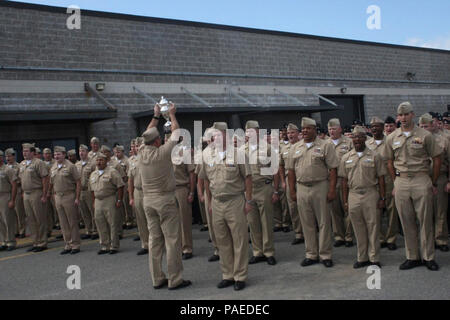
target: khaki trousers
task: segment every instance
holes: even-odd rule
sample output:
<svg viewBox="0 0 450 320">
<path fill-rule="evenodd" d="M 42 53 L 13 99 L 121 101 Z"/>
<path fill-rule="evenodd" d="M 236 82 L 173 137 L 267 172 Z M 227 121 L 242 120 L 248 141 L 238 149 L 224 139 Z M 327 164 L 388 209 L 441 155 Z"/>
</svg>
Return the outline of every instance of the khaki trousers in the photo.
<svg viewBox="0 0 450 320">
<path fill-rule="evenodd" d="M 121 221 L 118 210 L 116 207 L 116 195 L 112 195 L 103 199 L 95 198 L 95 220 L 99 234 L 101 249 L 104 250 L 118 250 L 120 246 L 119 231 L 119 226 Z"/>
<path fill-rule="evenodd" d="M 95 226 L 94 210 L 92 206 L 92 194 L 91 192 L 87 190 L 83 190 L 80 194 L 80 211 L 82 218 L 84 222 L 86 234 L 90 235 L 94 235 L 97 234 L 96 225 Z"/>
<path fill-rule="evenodd" d="M 128 184 L 126 184 L 124 190 L 123 202 L 124 204 L 123 209 L 124 207 L 124 212 L 125 216 L 124 217 L 124 222 L 125 222 L 127 226 L 131 226 L 135 224 L 136 223 L 133 209 L 129 204 L 129 197 L 128 188 Z"/>
<path fill-rule="evenodd" d="M 192 230 L 192 204 L 188 202 L 189 188 L 186 186 L 177 186 L 176 189 L 175 194 L 178 204 L 180 216 L 181 229 L 182 233 L 182 253 L 192 253 L 193 249 Z"/>
<path fill-rule="evenodd" d="M 245 201 L 244 194 L 231 196 L 226 199 L 219 199 L 212 197 L 213 222 L 220 259 L 220 263 L 222 272 L 222 278 L 227 280 L 246 281 L 248 274 L 248 251 L 249 247 L 248 240 L 248 232 L 247 221 L 245 213 Z"/>
<path fill-rule="evenodd" d="M 381 227 L 380 237 L 381 243 L 395 243 L 399 232 L 399 227 L 398 214 L 396 206 L 394 197 L 392 196 L 392 192 L 394 185 L 390 175 L 385 175 L 386 201 L 386 208 L 385 212 L 387 220 L 387 228 L 385 231 Z"/>
<path fill-rule="evenodd" d="M 262 185 L 253 185 L 253 189 L 252 198 L 255 202 L 252 207 L 252 210 L 248 213 L 247 218 L 248 224 L 250 228 L 250 234 L 252 245 L 253 256 L 264 256 L 269 257 L 274 256 L 275 251 L 273 237 L 273 206 L 272 202 L 273 186 L 270 184 L 264 184 Z"/>
<path fill-rule="evenodd" d="M 150 272 L 154 286 L 159 286 L 165 281 L 166 276 L 162 270 L 162 260 L 164 252 L 166 252 L 168 273 L 168 284 L 169 288 L 178 286 L 183 281 L 182 274 L 183 268 L 182 261 L 180 216 L 179 211 L 174 193 L 162 194 L 148 194 L 144 193 L 144 209 L 148 224 L 149 236 L 149 260 Z"/>
<path fill-rule="evenodd" d="M 274 204 L 273 205 L 273 216 L 274 226 L 277 227 L 289 227 L 290 223 L 289 218 L 288 204 L 287 197 L 288 199 L 288 194 L 281 188 L 278 189 L 280 200 Z"/>
<path fill-rule="evenodd" d="M 42 189 L 36 189 L 31 191 L 25 192 L 24 190 L 24 206 L 27 217 L 27 222 L 29 226 L 31 233 L 31 237 L 33 242 L 33 246 L 42 247 L 46 247 L 48 242 L 47 233 L 47 212 L 45 211 L 43 203 L 41 201 L 42 193 Z"/>
<path fill-rule="evenodd" d="M 143 191 L 136 188 L 134 188 L 134 207 L 138 230 L 141 241 L 141 245 L 143 249 L 148 249 L 149 233 L 148 225 L 144 209 L 144 198 Z"/>
<path fill-rule="evenodd" d="M 367 190 L 365 194 L 360 194 L 350 191 L 348 200 L 349 210 L 349 214 L 357 242 L 357 262 L 364 262 L 369 261 L 374 262 L 379 262 L 380 243 L 379 239 L 381 219 L 380 212 L 377 208 L 377 204 L 379 199 L 379 194 L 376 188 L 372 188 Z"/>
<path fill-rule="evenodd" d="M 25 234 L 26 232 L 26 217 L 24 205 L 22 195 L 21 197 L 22 192 L 21 188 L 18 188 L 17 193 L 15 204 L 15 209 L 14 209 L 16 216 L 16 224 L 17 228 L 16 229 L 16 233 L 21 234 Z"/>
<path fill-rule="evenodd" d="M 312 186 L 306 186 L 297 182 L 297 204 L 301 222 L 305 238 L 305 244 L 306 258 L 316 260 L 320 257 L 322 260 L 331 259 L 332 249 L 332 233 L 331 220 L 328 202 L 327 203 L 328 185 L 328 181 L 326 180 L 314 183 Z M 319 230 L 319 236 L 317 236 L 317 225 Z"/>
<path fill-rule="evenodd" d="M 295 238 L 298 239 L 302 239 L 304 238 L 302 226 L 300 218 L 300 215 L 298 210 L 297 203 L 291 200 L 290 197 L 290 191 L 288 183 L 287 186 L 286 192 L 287 196 L 287 201 L 293 227 L 295 234 Z"/>
<path fill-rule="evenodd" d="M 335 241 L 353 241 L 353 232 L 351 222 L 347 212 L 345 212 L 343 208 L 343 202 L 341 188 L 341 178 L 338 178 L 336 189 L 336 199 L 332 201 L 329 207 L 332 219 L 332 225 L 334 237 Z"/>
<path fill-rule="evenodd" d="M 218 250 L 215 233 L 213 224 L 212 219 L 212 215 L 213 214 L 209 213 L 209 201 L 207 195 L 206 197 L 206 192 L 204 192 L 205 196 L 205 200 L 204 201 L 207 219 L 208 228 L 209 234 L 212 244 L 214 248 L 214 255 L 219 255 Z"/>
<path fill-rule="evenodd" d="M 447 220 L 448 198 L 448 193 L 445 192 L 445 187 L 448 180 L 446 175 L 440 175 L 437 181 L 438 188 L 438 194 L 433 196 L 434 228 L 435 226 L 435 241 L 436 245 L 448 245 L 448 227 Z"/>
<path fill-rule="evenodd" d="M 198 199 L 198 203 L 201 215 L 202 221 L 203 226 L 208 226 L 206 214 L 205 204 L 201 202 L 199 198 Z"/>
<path fill-rule="evenodd" d="M 79 216 L 77 208 L 74 203 L 76 197 L 75 192 L 60 193 L 56 192 L 55 195 L 55 204 L 59 219 L 61 230 L 62 232 L 66 250 L 76 249 L 80 248 Z"/>
<path fill-rule="evenodd" d="M 433 206 L 432 185 L 430 177 L 426 174 L 420 174 L 410 178 L 397 177 L 394 182 L 395 192 L 395 201 L 400 219 L 403 227 L 407 259 L 412 260 L 418 260 L 422 259 L 426 261 L 434 260 L 435 251 L 434 244 L 433 211 Z M 420 234 L 420 249 L 421 255 L 419 252 L 419 232 Z M 416 218 L 419 222 L 419 230 L 416 222 Z"/>
<path fill-rule="evenodd" d="M 47 225 L 48 231 L 46 232 L 52 231 L 56 223 L 55 214 L 56 209 L 55 209 L 54 205 L 54 201 L 53 197 L 51 197 L 47 199 L 46 203 L 43 204 L 47 217 Z"/>
<path fill-rule="evenodd" d="M 11 199 L 11 193 L 0 193 L 0 245 L 4 246 L 5 245 L 11 247 L 15 247 L 16 245 L 15 233 L 16 229 L 16 219 L 14 211 L 8 207 L 8 203 Z"/>
</svg>

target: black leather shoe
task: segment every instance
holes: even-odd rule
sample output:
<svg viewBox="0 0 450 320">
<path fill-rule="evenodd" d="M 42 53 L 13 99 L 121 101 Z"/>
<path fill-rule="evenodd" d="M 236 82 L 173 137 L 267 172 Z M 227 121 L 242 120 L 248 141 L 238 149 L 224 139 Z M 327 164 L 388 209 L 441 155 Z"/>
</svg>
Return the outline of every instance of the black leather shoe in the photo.
<svg viewBox="0 0 450 320">
<path fill-rule="evenodd" d="M 118 250 L 111 250 L 110 249 L 109 254 L 114 255 L 112 254 L 117 254 L 118 252 Z"/>
<path fill-rule="evenodd" d="M 245 287 L 245 282 L 241 281 L 236 281 L 234 284 L 234 290 L 237 291 L 243 290 Z"/>
<path fill-rule="evenodd" d="M 46 250 L 49 249 L 45 246 L 46 247 L 38 247 L 33 251 L 36 252 L 41 252 Z"/>
<path fill-rule="evenodd" d="M 47 237 L 50 238 L 52 236 L 52 232 L 51 231 L 47 233 Z"/>
<path fill-rule="evenodd" d="M 81 238 L 80 236 L 81 240 L 91 239 L 91 236 L 87 234 L 82 235 Z"/>
<path fill-rule="evenodd" d="M 71 251 L 71 255 L 72 255 L 76 254 L 80 252 L 80 249 L 72 249 Z"/>
<path fill-rule="evenodd" d="M 267 258 L 267 263 L 270 265 L 276 265 L 277 262 L 276 259 L 272 256 L 268 257 Z"/>
<path fill-rule="evenodd" d="M 111 251 L 107 250 L 101 249 L 103 250 L 100 250 L 96 253 L 99 255 L 107 254 Z"/>
<path fill-rule="evenodd" d="M 273 232 L 279 232 L 283 230 L 283 228 L 281 227 L 274 227 L 273 230 Z"/>
<path fill-rule="evenodd" d="M 17 233 L 16 235 L 15 233 L 15 238 L 18 238 L 19 237 L 19 233 Z"/>
<path fill-rule="evenodd" d="M 191 259 L 193 256 L 193 254 L 191 253 L 183 253 L 182 255 L 182 259 L 185 260 Z"/>
<path fill-rule="evenodd" d="M 345 247 L 353 247 L 354 243 L 353 245 L 353 241 L 345 241 Z"/>
<path fill-rule="evenodd" d="M 220 289 L 225 288 L 231 286 L 235 284 L 235 281 L 233 280 L 227 280 L 225 279 L 223 280 L 216 286 Z"/>
<path fill-rule="evenodd" d="M 283 227 L 282 230 L 285 234 L 286 233 L 290 232 L 290 227 Z"/>
<path fill-rule="evenodd" d="M 301 262 L 301 266 L 305 267 L 308 266 L 319 263 L 319 260 L 315 260 L 307 258 L 306 258 Z"/>
<path fill-rule="evenodd" d="M 333 267 L 333 263 L 331 259 L 326 259 L 322 261 L 323 265 L 328 268 Z"/>
<path fill-rule="evenodd" d="M 212 242 L 211 238 L 208 238 L 208 242 L 211 243 Z"/>
<path fill-rule="evenodd" d="M 153 285 L 154 289 L 160 289 L 168 285 L 168 279 L 164 279 L 162 283 L 160 285 L 154 286 Z"/>
<path fill-rule="evenodd" d="M 27 237 L 26 236 L 24 232 L 23 234 L 19 234 L 19 237 L 17 237 L 22 239 Z"/>
<path fill-rule="evenodd" d="M 380 242 L 380 248 L 387 248 L 388 244 L 386 242 L 382 242 L 381 244 Z"/>
<path fill-rule="evenodd" d="M 203 226 L 200 230 L 202 232 L 208 231 L 209 230 L 207 226 Z"/>
<path fill-rule="evenodd" d="M 449 250 L 449 249 L 448 245 L 437 245 L 436 248 L 443 252 L 448 252 Z"/>
<path fill-rule="evenodd" d="M 264 256 L 252 256 L 249 261 L 249 264 L 255 264 L 261 262 L 267 261 L 267 258 Z"/>
<path fill-rule="evenodd" d="M 213 262 L 221 260 L 220 259 L 219 255 L 212 255 L 208 260 L 209 262 Z"/>
<path fill-rule="evenodd" d="M 61 254 L 59 255 L 65 255 L 71 253 L 71 250 L 69 249 L 65 249 L 59 253 Z"/>
<path fill-rule="evenodd" d="M 170 287 L 167 289 L 171 290 L 175 290 L 179 289 L 184 288 L 191 285 L 192 284 L 190 280 L 183 280 L 180 284 L 174 287 Z"/>
<path fill-rule="evenodd" d="M 374 265 L 379 267 L 381 270 L 381 266 L 380 262 L 370 262 L 370 265 Z"/>
<path fill-rule="evenodd" d="M 63 239 L 63 235 L 59 235 L 55 237 L 55 239 L 60 240 L 61 240 Z"/>
<path fill-rule="evenodd" d="M 145 249 L 144 248 L 140 249 L 137 253 L 137 255 L 144 255 L 148 254 L 148 249 Z"/>
<path fill-rule="evenodd" d="M 123 238 L 123 236 L 121 235 L 119 235 L 119 240 L 122 240 Z"/>
<path fill-rule="evenodd" d="M 400 265 L 399 269 L 402 270 L 406 270 L 421 266 L 423 265 L 422 261 L 418 260 L 406 260 L 405 262 Z"/>
<path fill-rule="evenodd" d="M 32 247 L 27 249 L 26 251 L 29 252 L 36 252 L 34 251 L 38 248 L 34 246 Z"/>
<path fill-rule="evenodd" d="M 341 246 L 345 245 L 345 241 L 341 240 L 337 240 L 336 242 L 335 240 L 334 247 L 341 247 Z"/>
<path fill-rule="evenodd" d="M 9 246 L 7 249 L 7 251 L 12 251 L 16 249 L 16 247 L 14 246 Z"/>
<path fill-rule="evenodd" d="M 96 233 L 95 235 L 91 235 L 91 240 L 95 240 L 99 238 L 99 237 Z"/>
<path fill-rule="evenodd" d="M 6 251 L 7 250 L 7 246 L 5 245 L 1 246 L 0 247 L 0 251 Z"/>
<path fill-rule="evenodd" d="M 371 263 L 368 261 L 360 262 L 358 261 L 354 263 L 353 267 L 354 269 L 358 269 L 363 268 L 369 265 Z"/>
<path fill-rule="evenodd" d="M 140 236 L 136 236 L 133 240 L 134 241 L 140 241 Z"/>
<path fill-rule="evenodd" d="M 433 260 L 429 261 L 425 261 L 424 263 L 427 268 L 432 271 L 438 271 L 439 269 L 439 267 L 437 263 Z"/>
<path fill-rule="evenodd" d="M 291 243 L 291 245 L 296 245 L 304 243 L 304 239 L 303 238 L 297 239 L 299 238 L 295 238 Z"/>
<path fill-rule="evenodd" d="M 397 248 L 397 247 L 395 243 L 388 243 L 387 246 L 388 249 L 392 251 L 396 250 Z"/>
</svg>

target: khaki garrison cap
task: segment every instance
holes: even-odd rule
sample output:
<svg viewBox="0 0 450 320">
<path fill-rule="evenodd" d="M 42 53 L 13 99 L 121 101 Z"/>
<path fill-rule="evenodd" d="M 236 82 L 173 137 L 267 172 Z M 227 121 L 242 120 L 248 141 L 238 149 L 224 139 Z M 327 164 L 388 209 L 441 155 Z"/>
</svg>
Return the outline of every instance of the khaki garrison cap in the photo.
<svg viewBox="0 0 450 320">
<path fill-rule="evenodd" d="M 68 155 L 70 156 L 75 155 L 76 157 L 76 151 L 73 149 L 72 149 L 68 151 L 67 154 Z"/>
<path fill-rule="evenodd" d="M 398 114 L 406 114 L 412 112 L 413 112 L 413 107 L 411 103 L 409 102 L 403 102 L 398 106 L 397 113 Z"/>
<path fill-rule="evenodd" d="M 88 147 L 86 145 L 82 144 L 79 146 L 80 151 L 81 150 L 85 150 L 88 151 Z"/>
<path fill-rule="evenodd" d="M 213 123 L 212 129 L 214 129 L 224 131 L 228 129 L 227 123 L 223 122 L 214 122 L 214 125 Z"/>
<path fill-rule="evenodd" d="M 29 143 L 24 143 L 23 145 L 22 143 L 22 148 L 25 149 L 29 149 L 33 147 L 34 147 L 34 145 Z"/>
<path fill-rule="evenodd" d="M 99 158 L 107 159 L 107 157 L 104 153 L 100 152 L 98 152 L 96 157 Z"/>
<path fill-rule="evenodd" d="M 115 147 L 115 150 L 118 151 L 122 151 L 123 153 L 124 149 L 124 146 L 120 145 L 119 145 Z"/>
<path fill-rule="evenodd" d="M 105 152 L 106 151 L 111 152 L 111 150 L 108 146 L 104 145 L 102 145 L 100 149 L 101 152 Z"/>
<path fill-rule="evenodd" d="M 144 142 L 144 138 L 142 137 L 137 137 L 136 140 L 136 145 L 142 145 Z"/>
<path fill-rule="evenodd" d="M 43 151 L 44 154 L 46 154 L 50 153 L 51 155 L 52 152 L 50 148 L 45 148 Z"/>
<path fill-rule="evenodd" d="M 330 128 L 331 127 L 338 127 L 342 126 L 340 124 L 340 120 L 336 118 L 332 118 L 334 119 L 330 119 L 328 123 L 328 127 Z"/>
<path fill-rule="evenodd" d="M 296 130 L 298 131 L 299 129 L 295 124 L 291 123 L 289 123 L 287 127 L 287 130 Z"/>
<path fill-rule="evenodd" d="M 246 130 L 249 129 L 257 129 L 259 128 L 259 124 L 258 122 L 253 120 L 250 120 L 246 122 L 245 128 Z"/>
<path fill-rule="evenodd" d="M 302 127 L 309 126 L 316 126 L 316 121 L 313 119 L 307 117 L 303 117 L 301 121 L 301 125 Z"/>
<path fill-rule="evenodd" d="M 92 143 L 98 143 L 99 145 L 100 141 L 97 137 L 92 137 L 90 141 Z"/>
<path fill-rule="evenodd" d="M 5 151 L 5 155 L 15 155 L 16 153 L 14 149 L 12 148 L 7 149 Z"/>
<path fill-rule="evenodd" d="M 419 118 L 419 124 L 428 124 L 433 122 L 433 120 L 432 116 L 428 113 L 427 113 L 423 115 Z"/>
<path fill-rule="evenodd" d="M 64 152 L 64 153 L 66 152 L 66 148 L 63 146 L 55 146 L 54 149 L 55 152 Z"/>
<path fill-rule="evenodd" d="M 156 127 L 152 127 L 144 132 L 142 136 L 144 139 L 144 143 L 148 143 L 153 141 L 154 140 L 158 137 L 160 136 L 159 132 Z"/>
<path fill-rule="evenodd" d="M 370 121 L 370 125 L 378 123 L 383 124 L 384 124 L 384 121 L 378 117 L 372 117 Z"/>
<path fill-rule="evenodd" d="M 39 154 L 41 153 L 41 149 L 37 147 L 35 147 L 36 153 Z"/>
<path fill-rule="evenodd" d="M 364 127 L 360 126 L 355 126 L 352 132 L 353 134 L 357 134 L 362 133 L 365 135 L 367 134 L 366 129 Z"/>
</svg>

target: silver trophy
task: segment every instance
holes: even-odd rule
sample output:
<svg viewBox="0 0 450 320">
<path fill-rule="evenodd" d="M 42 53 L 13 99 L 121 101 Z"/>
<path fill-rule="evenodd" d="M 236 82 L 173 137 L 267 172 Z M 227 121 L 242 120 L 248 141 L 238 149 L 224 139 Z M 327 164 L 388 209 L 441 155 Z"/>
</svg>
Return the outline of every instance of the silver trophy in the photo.
<svg viewBox="0 0 450 320">
<path fill-rule="evenodd" d="M 160 111 L 162 116 L 166 119 L 166 123 L 164 125 L 164 131 L 167 132 L 169 131 L 170 133 L 171 125 L 171 124 L 169 112 L 169 107 L 171 102 L 167 101 L 162 95 L 160 102 L 158 103 L 160 107 Z"/>
</svg>

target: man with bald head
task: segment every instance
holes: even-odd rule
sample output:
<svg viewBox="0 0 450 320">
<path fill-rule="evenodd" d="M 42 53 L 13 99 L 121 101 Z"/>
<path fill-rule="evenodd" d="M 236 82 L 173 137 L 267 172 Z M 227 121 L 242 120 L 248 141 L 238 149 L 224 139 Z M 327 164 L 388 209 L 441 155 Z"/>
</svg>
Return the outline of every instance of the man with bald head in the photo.
<svg viewBox="0 0 450 320">
<path fill-rule="evenodd" d="M 291 200 L 297 202 L 299 212 L 305 238 L 305 244 L 306 258 L 302 261 L 301 265 L 305 267 L 319 262 L 319 257 L 324 265 L 328 268 L 333 266 L 332 257 L 331 220 L 329 212 L 329 205 L 336 197 L 337 170 L 339 163 L 334 147 L 328 142 L 317 137 L 316 122 L 312 118 L 302 117 L 302 128 L 303 140 L 292 146 L 288 156 L 287 168 Z M 317 242 L 317 229 L 319 229 L 319 237 Z"/>
</svg>

